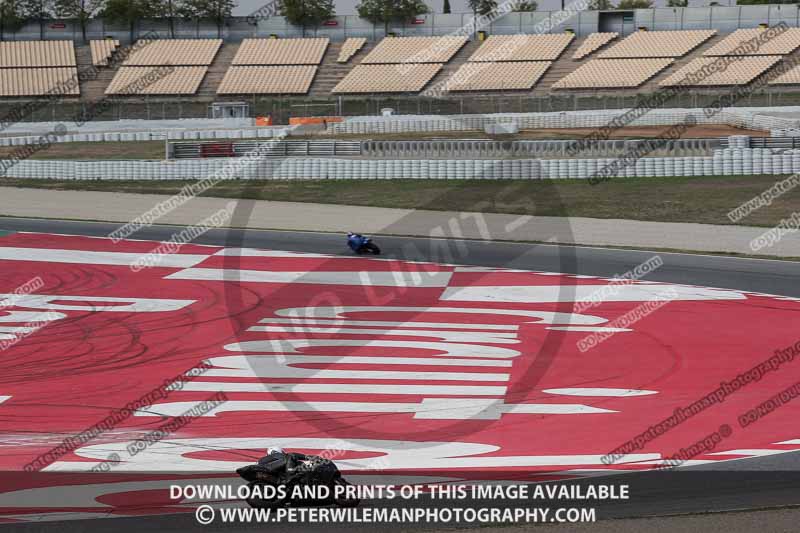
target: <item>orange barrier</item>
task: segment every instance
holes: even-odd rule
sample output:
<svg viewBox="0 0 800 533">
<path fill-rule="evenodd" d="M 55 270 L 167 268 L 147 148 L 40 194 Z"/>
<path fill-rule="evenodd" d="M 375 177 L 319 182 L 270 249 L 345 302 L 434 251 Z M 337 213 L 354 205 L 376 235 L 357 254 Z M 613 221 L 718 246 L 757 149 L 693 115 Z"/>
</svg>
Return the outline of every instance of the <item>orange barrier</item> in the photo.
<svg viewBox="0 0 800 533">
<path fill-rule="evenodd" d="M 326 117 L 295 117 L 289 119 L 289 125 L 314 124 L 321 124 L 331 122 L 342 122 L 344 117 L 336 116 L 328 116 Z"/>
<path fill-rule="evenodd" d="M 258 126 L 270 126 L 272 125 L 272 121 L 271 116 L 267 116 L 265 117 L 261 116 L 257 116 L 256 118 L 255 116 L 255 125 Z"/>
</svg>

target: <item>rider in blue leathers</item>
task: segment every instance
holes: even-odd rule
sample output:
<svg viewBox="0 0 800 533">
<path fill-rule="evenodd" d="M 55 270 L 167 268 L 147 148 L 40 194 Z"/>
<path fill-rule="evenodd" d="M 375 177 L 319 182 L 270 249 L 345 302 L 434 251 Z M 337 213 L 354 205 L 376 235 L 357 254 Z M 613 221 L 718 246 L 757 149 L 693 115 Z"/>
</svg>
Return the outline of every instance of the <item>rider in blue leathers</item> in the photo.
<svg viewBox="0 0 800 533">
<path fill-rule="evenodd" d="M 352 232 L 348 232 L 347 239 L 348 237 L 348 245 L 354 252 L 358 252 L 361 247 L 362 247 L 366 240 L 364 236 Z"/>
</svg>

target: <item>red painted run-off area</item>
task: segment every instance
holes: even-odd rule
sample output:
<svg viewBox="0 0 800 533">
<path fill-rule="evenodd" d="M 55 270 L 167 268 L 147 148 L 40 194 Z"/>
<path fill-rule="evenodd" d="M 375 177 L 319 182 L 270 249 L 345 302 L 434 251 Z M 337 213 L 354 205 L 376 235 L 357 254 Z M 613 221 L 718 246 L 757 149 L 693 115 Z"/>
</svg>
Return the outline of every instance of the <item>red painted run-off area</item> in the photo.
<svg viewBox="0 0 800 533">
<path fill-rule="evenodd" d="M 581 470 L 650 468 L 728 423 L 733 433 L 694 461 L 728 459 L 799 447 L 786 442 L 796 438 L 797 403 L 789 403 L 747 427 L 741 429 L 736 417 L 800 380 L 799 361 L 788 362 L 635 450 L 632 460 L 608 466 L 600 458 L 669 415 L 798 341 L 798 301 L 760 295 L 671 301 L 584 353 L 576 344 L 592 332 L 558 329 L 523 312 L 571 312 L 575 286 L 608 284 L 608 280 L 524 272 L 484 271 L 446 266 L 281 253 L 216 255 L 222 248 L 186 245 L 175 256 L 197 256 L 180 266 L 161 266 L 133 272 L 120 254 L 150 253 L 159 243 L 20 233 L 0 238 L 0 293 L 11 293 L 38 276 L 44 282 L 34 293 L 64 298 L 7 302 L 0 312 L 0 327 L 26 327 L 25 313 L 55 310 L 65 315 L 6 345 L 0 353 L 0 440 L 3 444 L 0 507 L 10 521 L 45 511 L 104 512 L 132 501 L 134 488 L 110 482 L 174 477 L 179 474 L 225 475 L 260 456 L 268 442 L 311 452 L 338 447 L 337 464 L 352 476 L 394 475 L 421 480 L 485 478 L 536 479 L 533 474 L 579 475 Z M 152 406 L 162 416 L 133 416 L 58 459 L 35 476 L 16 474 L 37 457 L 172 378 L 209 359 L 251 356 L 238 371 L 209 372 L 190 381 L 205 390 L 176 390 L 158 403 L 184 402 L 183 409 Z M 107 475 L 85 473 L 110 453 L 170 420 L 166 413 L 179 413 L 223 389 L 228 400 L 215 416 L 194 418 L 148 453 L 122 458 Z M 487 287 L 561 287 L 557 302 L 521 302 L 441 300 L 448 288 Z M 337 326 L 348 330 L 302 331 L 275 312 L 284 309 L 331 306 L 362 308 L 345 314 Z M 171 311 L 128 312 L 68 309 L 72 306 L 112 305 L 106 298 L 186 300 L 186 305 Z M 375 378 L 311 375 L 281 377 L 251 360 L 289 357 L 294 368 L 386 372 Z M 43 498 L 44 506 L 18 492 L 29 487 L 109 483 L 81 500 Z M 273 339 L 367 341 L 374 343 L 321 343 L 279 355 L 251 342 Z M 581 313 L 603 319 L 600 328 L 644 303 L 635 300 L 602 303 Z M 352 390 L 292 392 L 252 389 L 255 384 L 351 384 Z M 366 321 L 429 323 L 399 329 L 450 331 L 450 338 L 384 332 L 392 327 Z M 299 273 L 293 281 L 240 281 L 241 271 Z M 226 270 L 226 280 L 192 279 L 174 275 L 188 268 Z M 354 273 L 378 285 L 320 282 L 326 273 Z M 369 273 L 397 273 L 397 279 L 416 279 L 409 272 L 441 282 L 397 285 Z M 472 410 L 469 404 L 489 401 L 522 411 Z M 419 393 L 392 393 L 391 385 L 442 387 Z M 246 331 L 253 326 L 281 326 L 263 319 L 283 318 L 284 331 Z M 627 389 L 655 393 L 609 396 L 597 391 Z M 474 394 L 456 392 L 452 386 L 493 387 Z M 453 356 L 422 343 L 452 343 Z M 489 343 L 479 335 L 489 331 L 506 333 Z M 542 405 L 546 414 L 524 411 L 528 404 Z M 506 314 L 469 312 L 476 309 L 507 310 Z M 368 363 L 342 357 L 386 358 Z M 405 372 L 439 372 L 407 379 Z M 419 360 L 391 365 L 390 358 Z M 371 336 L 350 331 L 372 328 Z M 41 255 L 31 249 L 59 252 Z M 573 389 L 592 389 L 580 396 Z M 431 359 L 443 364 L 420 364 Z"/>
</svg>

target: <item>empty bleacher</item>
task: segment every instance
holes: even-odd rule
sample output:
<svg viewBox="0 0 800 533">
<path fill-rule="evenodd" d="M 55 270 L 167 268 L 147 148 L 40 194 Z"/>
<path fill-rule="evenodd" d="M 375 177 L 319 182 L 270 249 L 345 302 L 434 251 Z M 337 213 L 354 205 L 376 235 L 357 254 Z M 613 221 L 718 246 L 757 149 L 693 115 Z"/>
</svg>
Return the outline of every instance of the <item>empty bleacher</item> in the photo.
<svg viewBox="0 0 800 533">
<path fill-rule="evenodd" d="M 313 80 L 317 67 L 313 65 L 280 65 L 256 66 L 231 66 L 217 91 L 219 95 L 247 94 L 306 94 Z"/>
<path fill-rule="evenodd" d="M 347 38 L 344 42 L 340 50 L 337 60 L 338 63 L 347 63 L 357 52 L 363 48 L 366 43 L 366 38 Z"/>
<path fill-rule="evenodd" d="M 175 67 L 168 65 L 150 66 L 122 67 L 104 93 L 108 95 L 189 95 L 195 94 L 207 70 L 206 66 L 183 66 Z"/>
<path fill-rule="evenodd" d="M 754 28 L 752 29 L 739 29 L 726 36 L 723 40 L 703 53 L 704 56 L 754 55 L 785 55 L 791 53 L 800 46 L 800 28 L 787 28 L 782 33 L 771 35 L 762 42 L 757 42 L 759 37 L 767 29 L 763 28 Z M 751 45 L 741 46 L 750 41 Z"/>
<path fill-rule="evenodd" d="M 720 61 L 719 57 L 701 57 L 693 59 L 690 63 L 681 68 L 660 82 L 659 86 L 723 86 L 746 85 L 765 72 L 781 60 L 781 56 L 738 56 L 726 58 L 725 62 L 728 66 L 723 70 L 708 68 L 716 61 Z M 701 76 L 690 76 L 701 72 Z"/>
<path fill-rule="evenodd" d="M 14 97 L 27 96 L 68 95 L 80 95 L 77 69 L 73 67 L 54 67 L 52 68 L 0 68 L 0 96 Z"/>
<path fill-rule="evenodd" d="M 330 92 L 336 94 L 391 93 L 420 92 L 467 43 L 467 38 L 462 36 L 443 36 L 441 37 L 387 37 L 375 46 Z"/>
<path fill-rule="evenodd" d="M 640 85 L 672 64 L 674 60 L 670 58 L 642 58 L 638 59 L 592 59 L 554 84 L 552 89 L 592 89 L 615 88 L 632 88 Z"/>
<path fill-rule="evenodd" d="M 207 66 L 211 64 L 222 43 L 222 39 L 159 39 L 157 40 L 141 40 L 136 43 L 143 45 L 134 50 L 121 65 L 125 66 L 159 66 L 163 65 L 186 66 Z"/>
<path fill-rule="evenodd" d="M 333 89 L 333 93 L 389 93 L 420 92 L 430 80 L 443 68 L 441 63 L 426 63 L 398 65 L 394 64 L 362 64 L 354 67 L 352 71 Z"/>
<path fill-rule="evenodd" d="M 515 35 L 495 35 L 488 38 L 469 59 L 470 62 L 526 61 L 552 61 L 557 59 L 575 37 L 574 33 L 561 33 L 559 34 Z"/>
<path fill-rule="evenodd" d="M 329 44 L 329 38 L 300 38 L 296 39 L 244 39 L 233 61 L 233 65 L 319 65 Z"/>
<path fill-rule="evenodd" d="M 43 96 L 52 94 L 73 96 L 80 94 L 75 50 L 72 41 L 21 41 L 11 42 L 0 42 L 0 96 L 16 97 L 27 96 Z"/>
<path fill-rule="evenodd" d="M 599 54 L 598 58 L 605 59 L 677 57 L 682 57 L 715 35 L 717 30 L 681 30 L 679 31 L 637 31 Z"/>
<path fill-rule="evenodd" d="M 579 47 L 572 56 L 573 59 L 582 59 L 596 51 L 618 37 L 618 32 L 596 32 L 598 33 L 593 33 L 586 37 Z"/>
<path fill-rule="evenodd" d="M 110 60 L 113 54 L 120 45 L 119 40 L 109 39 L 104 39 L 100 40 L 90 40 L 90 47 L 92 62 L 92 66 L 108 66 Z"/>
<path fill-rule="evenodd" d="M 53 67 L 76 67 L 76 62 L 73 41 L 60 40 L 62 41 L 0 41 L 0 68 Z"/>
<path fill-rule="evenodd" d="M 544 61 L 529 61 L 525 62 L 496 62 L 492 63 L 478 62 L 469 62 L 462 65 L 456 73 L 448 80 L 446 89 L 453 92 L 468 91 L 528 90 L 532 88 L 547 70 L 551 63 Z"/>
<path fill-rule="evenodd" d="M 105 95 L 192 95 L 196 93 L 209 67 L 222 45 L 222 39 L 158 39 L 139 41 L 140 47 L 136 48 L 123 62 L 105 91 Z"/>
<path fill-rule="evenodd" d="M 793 85 L 800 84 L 800 64 L 791 68 L 782 74 L 776 77 L 768 82 L 769 85 Z"/>
<path fill-rule="evenodd" d="M 240 46 L 233 61 L 217 91 L 221 95 L 246 94 L 307 94 L 330 43 L 328 38 L 300 38 L 296 39 L 245 39 Z"/>
<path fill-rule="evenodd" d="M 363 60 L 361 64 L 387 64 L 410 63 L 446 63 L 466 44 L 467 38 L 463 36 L 441 36 L 439 37 L 388 37 L 383 39 Z"/>
</svg>

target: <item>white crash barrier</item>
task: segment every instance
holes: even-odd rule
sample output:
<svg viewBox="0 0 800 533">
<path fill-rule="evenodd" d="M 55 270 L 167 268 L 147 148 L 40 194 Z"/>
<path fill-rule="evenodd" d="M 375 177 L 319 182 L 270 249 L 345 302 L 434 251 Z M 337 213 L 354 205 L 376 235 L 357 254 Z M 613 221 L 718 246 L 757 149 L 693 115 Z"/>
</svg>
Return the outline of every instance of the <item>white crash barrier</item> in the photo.
<svg viewBox="0 0 800 533">
<path fill-rule="evenodd" d="M 439 131 L 459 131 L 482 130 L 504 124 L 515 125 L 522 129 L 547 128 L 601 128 L 610 124 L 616 117 L 623 121 L 624 125 L 641 126 L 674 125 L 684 123 L 691 117 L 699 124 L 721 124 L 738 127 L 768 131 L 780 129 L 800 130 L 800 120 L 774 116 L 770 112 L 800 112 L 800 107 L 792 107 L 756 108 L 690 109 L 653 109 L 636 115 L 630 120 L 623 118 L 628 109 L 577 111 L 541 113 L 515 113 L 476 115 L 394 115 L 386 117 L 348 117 L 342 122 L 329 124 L 327 131 L 334 134 L 347 133 L 375 134 L 382 133 L 405 133 Z"/>
<path fill-rule="evenodd" d="M 652 177 L 769 174 L 788 174 L 800 172 L 800 150 L 749 148 L 749 139 L 745 135 L 728 138 L 728 148 L 714 150 L 711 156 L 665 157 L 643 157 L 634 161 L 605 158 L 540 159 L 364 159 L 308 158 L 267 158 L 245 165 L 240 158 L 199 159 L 184 159 L 165 161 L 120 160 L 114 161 L 50 161 L 26 159 L 8 165 L 5 176 L 16 178 L 55 179 L 135 179 L 148 180 L 171 179 L 196 180 L 211 177 L 225 169 L 230 179 L 510 179 L 589 179 L 596 176 L 603 176 L 612 168 L 614 177 Z"/>
</svg>

